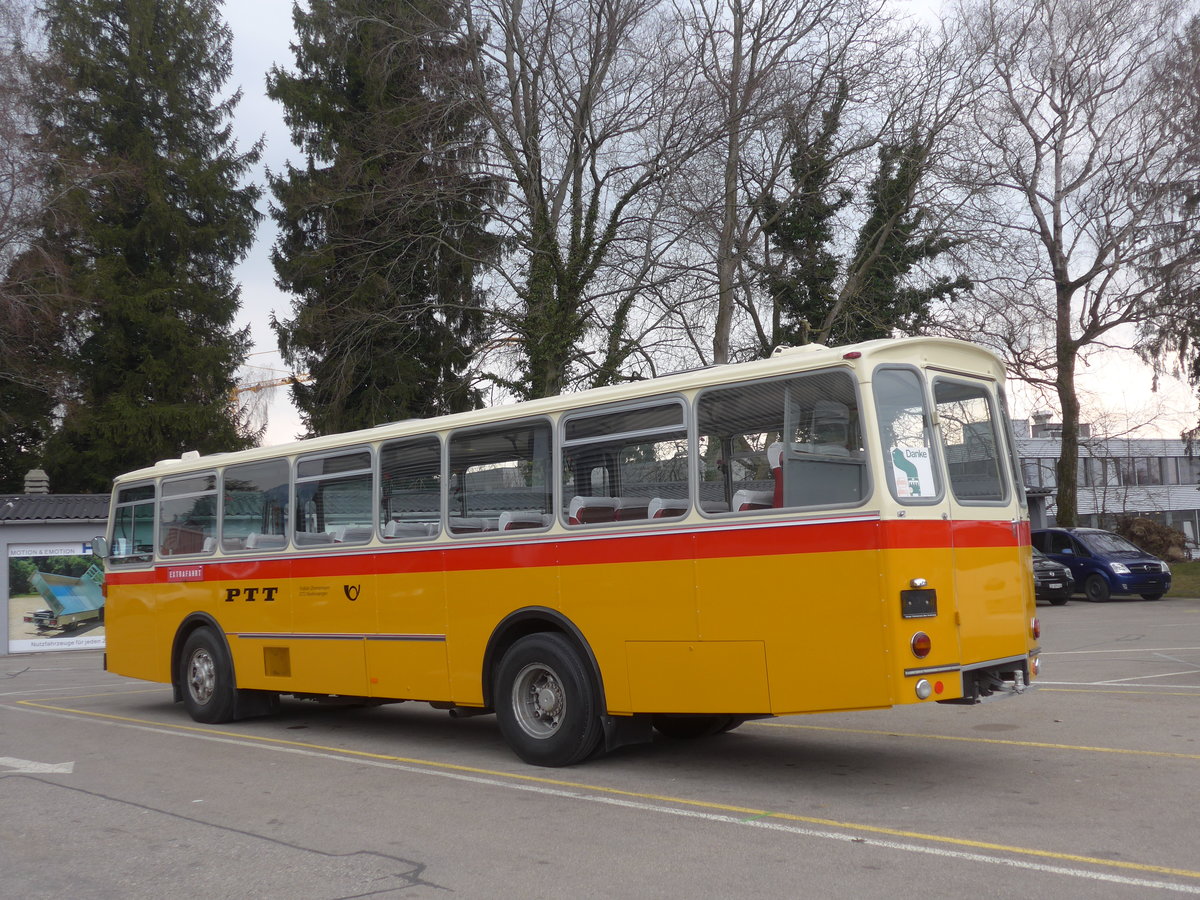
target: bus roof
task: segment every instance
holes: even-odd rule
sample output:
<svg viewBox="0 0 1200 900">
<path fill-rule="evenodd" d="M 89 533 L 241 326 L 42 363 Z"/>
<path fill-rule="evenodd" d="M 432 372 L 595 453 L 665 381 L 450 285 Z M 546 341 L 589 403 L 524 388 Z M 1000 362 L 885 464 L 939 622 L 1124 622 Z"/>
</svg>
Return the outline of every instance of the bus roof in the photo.
<svg viewBox="0 0 1200 900">
<path fill-rule="evenodd" d="M 300 453 L 313 452 L 435 431 L 446 431 L 498 421 L 558 413 L 583 407 L 605 405 L 662 394 L 693 391 L 707 386 L 806 371 L 835 365 L 874 366 L 883 363 L 905 363 L 971 372 L 1002 382 L 1005 374 L 1001 361 L 988 349 L 965 341 L 940 337 L 910 337 L 878 340 L 834 347 L 817 344 L 777 348 L 771 357 L 761 360 L 710 366 L 621 384 L 425 419 L 410 419 L 353 431 L 233 452 L 201 455 L 193 451 L 116 477 L 115 484 Z"/>
</svg>

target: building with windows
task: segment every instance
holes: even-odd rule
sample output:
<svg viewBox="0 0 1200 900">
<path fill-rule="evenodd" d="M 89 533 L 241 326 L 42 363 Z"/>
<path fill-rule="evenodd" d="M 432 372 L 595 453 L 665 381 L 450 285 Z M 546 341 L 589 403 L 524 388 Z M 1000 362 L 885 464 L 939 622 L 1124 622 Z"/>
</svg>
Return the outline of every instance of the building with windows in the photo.
<svg viewBox="0 0 1200 900">
<path fill-rule="evenodd" d="M 1079 526 L 1111 528 L 1117 517 L 1129 515 L 1143 516 L 1183 531 L 1193 542 L 1200 533 L 1200 455 L 1192 456 L 1181 439 L 1094 438 L 1086 425 L 1081 425 L 1079 466 L 1077 477 Z M 1060 450 L 1061 424 L 1050 422 L 1048 413 L 1035 413 L 1031 420 L 1013 422 L 1018 453 L 1021 458 L 1024 481 L 1032 500 L 1045 498 L 1046 524 L 1054 525 L 1054 495 L 1057 489 L 1056 465 Z"/>
</svg>

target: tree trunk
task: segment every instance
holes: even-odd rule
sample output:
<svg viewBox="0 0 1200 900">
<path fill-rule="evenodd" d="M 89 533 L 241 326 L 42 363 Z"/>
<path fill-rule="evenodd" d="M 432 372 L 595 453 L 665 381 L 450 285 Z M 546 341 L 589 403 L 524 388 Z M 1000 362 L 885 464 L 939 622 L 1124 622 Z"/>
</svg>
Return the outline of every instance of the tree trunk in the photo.
<svg viewBox="0 0 1200 900">
<path fill-rule="evenodd" d="M 1077 523 L 1077 478 L 1078 462 L 1079 406 L 1075 383 L 1075 370 L 1078 348 L 1070 333 L 1071 293 L 1060 285 L 1057 293 L 1056 328 L 1056 377 L 1055 382 L 1062 413 L 1062 425 L 1060 455 L 1057 466 L 1056 524 L 1061 527 L 1074 527 Z"/>
</svg>

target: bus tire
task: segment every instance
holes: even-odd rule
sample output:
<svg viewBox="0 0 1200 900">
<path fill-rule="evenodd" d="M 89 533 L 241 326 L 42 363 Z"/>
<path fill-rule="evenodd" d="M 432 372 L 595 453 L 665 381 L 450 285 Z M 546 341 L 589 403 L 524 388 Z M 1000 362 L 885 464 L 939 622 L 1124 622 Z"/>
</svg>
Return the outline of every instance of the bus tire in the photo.
<svg viewBox="0 0 1200 900">
<path fill-rule="evenodd" d="M 497 670 L 493 703 L 502 734 L 517 756 L 528 764 L 551 767 L 564 766 L 583 761 L 597 751 L 603 735 L 597 691 L 577 651 L 565 636 L 557 633 L 543 632 L 526 636 L 517 641 L 504 653 Z"/>
<path fill-rule="evenodd" d="M 652 726 L 663 736 L 674 739 L 693 739 L 711 736 L 731 730 L 746 721 L 742 718 L 725 715 L 707 715 L 685 716 L 653 715 Z"/>
<path fill-rule="evenodd" d="M 210 724 L 227 722 L 235 719 L 237 695 L 234 684 L 233 669 L 224 644 L 210 628 L 202 627 L 192 632 L 185 641 L 180 659 L 179 676 L 185 708 L 195 721 Z"/>
</svg>

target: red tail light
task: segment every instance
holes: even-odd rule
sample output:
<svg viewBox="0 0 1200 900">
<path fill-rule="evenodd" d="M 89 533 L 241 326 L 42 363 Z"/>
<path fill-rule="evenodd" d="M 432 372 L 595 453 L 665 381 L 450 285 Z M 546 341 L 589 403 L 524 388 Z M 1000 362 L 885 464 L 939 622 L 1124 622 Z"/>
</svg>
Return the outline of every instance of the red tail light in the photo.
<svg viewBox="0 0 1200 900">
<path fill-rule="evenodd" d="M 928 656 L 931 651 L 931 639 L 925 632 L 917 632 L 912 638 L 910 644 L 911 649 L 914 656 L 919 659 L 923 659 Z"/>
</svg>

